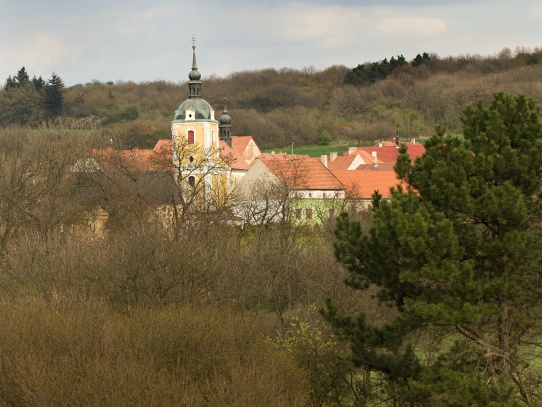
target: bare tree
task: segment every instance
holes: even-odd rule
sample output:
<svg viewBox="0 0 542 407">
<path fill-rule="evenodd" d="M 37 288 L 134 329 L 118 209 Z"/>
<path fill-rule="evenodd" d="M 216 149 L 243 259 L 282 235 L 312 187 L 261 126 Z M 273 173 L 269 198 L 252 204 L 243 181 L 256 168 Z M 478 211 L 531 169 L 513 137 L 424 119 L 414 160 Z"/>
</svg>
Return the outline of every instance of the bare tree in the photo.
<svg viewBox="0 0 542 407">
<path fill-rule="evenodd" d="M 5 250 L 10 240 L 22 230 L 27 229 L 37 230 L 42 234 L 82 221 L 84 217 L 82 208 L 74 203 L 79 195 L 80 182 L 79 174 L 73 171 L 75 163 L 83 157 L 84 142 L 74 137 L 63 137 L 67 135 L 49 133 L 42 130 L 35 131 L 19 128 L 9 128 L 0 132 L 0 211 L 0 249 Z"/>
</svg>

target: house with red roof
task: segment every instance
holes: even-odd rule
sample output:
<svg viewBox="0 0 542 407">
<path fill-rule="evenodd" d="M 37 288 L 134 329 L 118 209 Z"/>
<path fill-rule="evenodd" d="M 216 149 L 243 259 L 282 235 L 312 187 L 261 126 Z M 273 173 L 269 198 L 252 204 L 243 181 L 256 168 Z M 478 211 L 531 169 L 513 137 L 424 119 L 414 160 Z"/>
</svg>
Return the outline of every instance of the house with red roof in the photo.
<svg viewBox="0 0 542 407">
<path fill-rule="evenodd" d="M 238 215 L 246 219 L 247 223 L 258 223 L 274 221 L 281 221 L 287 219 L 297 222 L 318 223 L 329 218 L 340 210 L 345 198 L 344 186 L 330 170 L 324 166 L 318 158 L 312 158 L 307 155 L 275 154 L 269 154 L 263 153 L 256 159 L 245 176 L 239 184 L 239 192 L 241 199 Z"/>
</svg>

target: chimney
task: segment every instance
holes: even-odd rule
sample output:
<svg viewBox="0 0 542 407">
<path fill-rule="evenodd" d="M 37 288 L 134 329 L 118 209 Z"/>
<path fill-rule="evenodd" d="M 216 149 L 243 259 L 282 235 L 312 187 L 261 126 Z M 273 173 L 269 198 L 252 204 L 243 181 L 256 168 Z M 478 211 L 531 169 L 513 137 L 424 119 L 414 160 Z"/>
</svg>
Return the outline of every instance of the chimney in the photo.
<svg viewBox="0 0 542 407">
<path fill-rule="evenodd" d="M 414 138 L 411 139 L 411 144 L 414 145 L 416 145 L 416 139 Z"/>
<path fill-rule="evenodd" d="M 348 152 L 350 154 L 357 150 L 357 147 L 349 147 Z"/>
<path fill-rule="evenodd" d="M 330 152 L 330 161 L 333 162 L 337 157 L 337 152 Z"/>
<path fill-rule="evenodd" d="M 321 155 L 321 161 L 323 165 L 327 168 L 328 168 L 328 158 L 326 154 L 322 154 L 324 155 Z"/>
<path fill-rule="evenodd" d="M 395 137 L 395 142 L 396 148 L 399 148 L 400 146 L 400 142 L 399 137 Z"/>
<path fill-rule="evenodd" d="M 383 147 L 383 143 L 381 142 L 379 143 L 378 144 L 379 149 L 380 148 Z"/>
<path fill-rule="evenodd" d="M 378 159 L 377 158 L 377 151 L 372 151 L 372 155 L 374 163 L 377 163 Z"/>
</svg>

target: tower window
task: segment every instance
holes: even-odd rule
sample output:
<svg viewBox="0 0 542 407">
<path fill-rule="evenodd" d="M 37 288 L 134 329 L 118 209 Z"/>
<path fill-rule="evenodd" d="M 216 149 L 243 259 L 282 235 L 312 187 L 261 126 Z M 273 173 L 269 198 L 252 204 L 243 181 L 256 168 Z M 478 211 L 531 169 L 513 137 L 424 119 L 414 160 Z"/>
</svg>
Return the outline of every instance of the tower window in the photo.
<svg viewBox="0 0 542 407">
<path fill-rule="evenodd" d="M 195 142 L 194 133 L 195 132 L 191 130 L 189 131 L 188 132 L 188 144 L 194 144 Z"/>
<path fill-rule="evenodd" d="M 189 184 L 191 187 L 195 187 L 195 177 L 193 176 L 189 176 L 188 179 Z"/>
<path fill-rule="evenodd" d="M 189 162 L 192 163 L 194 162 L 194 157 L 192 156 L 189 157 Z"/>
</svg>

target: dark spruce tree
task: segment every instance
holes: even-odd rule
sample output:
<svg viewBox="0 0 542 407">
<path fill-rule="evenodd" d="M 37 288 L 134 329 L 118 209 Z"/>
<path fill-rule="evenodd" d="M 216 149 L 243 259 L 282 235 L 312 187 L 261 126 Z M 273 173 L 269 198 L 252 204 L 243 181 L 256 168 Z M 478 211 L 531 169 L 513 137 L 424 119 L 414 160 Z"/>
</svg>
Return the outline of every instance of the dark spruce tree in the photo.
<svg viewBox="0 0 542 407">
<path fill-rule="evenodd" d="M 64 84 L 61 78 L 53 72 L 52 76 L 48 81 L 44 88 L 43 101 L 45 116 L 46 123 L 48 126 L 50 121 L 54 121 L 56 118 L 62 114 L 64 101 L 64 93 L 63 95 Z"/>
<path fill-rule="evenodd" d="M 30 79 L 25 67 L 22 67 L 18 72 L 15 78 L 18 86 L 23 86 L 31 81 L 30 80 Z"/>
<path fill-rule="evenodd" d="M 45 82 L 42 78 L 41 75 L 38 79 L 36 76 L 34 76 L 31 81 L 34 87 L 37 91 L 40 91 L 45 86 Z"/>
<path fill-rule="evenodd" d="M 357 290 L 376 286 L 380 300 L 393 305 L 397 311 L 396 317 L 388 323 L 377 325 L 368 323 L 364 314 L 355 318 L 343 315 L 330 301 L 324 313 L 339 334 L 350 341 L 354 362 L 368 372 L 373 381 L 382 380 L 373 396 L 393 400 L 395 406 L 542 406 L 542 328 L 539 317 L 542 306 L 542 183 L 542 126 L 539 107 L 527 97 L 497 94 L 488 108 L 479 103 L 466 109 L 462 115 L 463 137 L 448 136 L 442 128 L 426 142 L 426 154 L 412 163 L 402 146 L 395 169 L 404 186 L 394 189 L 391 200 L 378 202 L 374 209 L 374 224 L 366 234 L 359 223 L 342 214 L 338 221 L 335 246 L 336 257 L 349 271 L 348 283 Z"/>
</svg>

